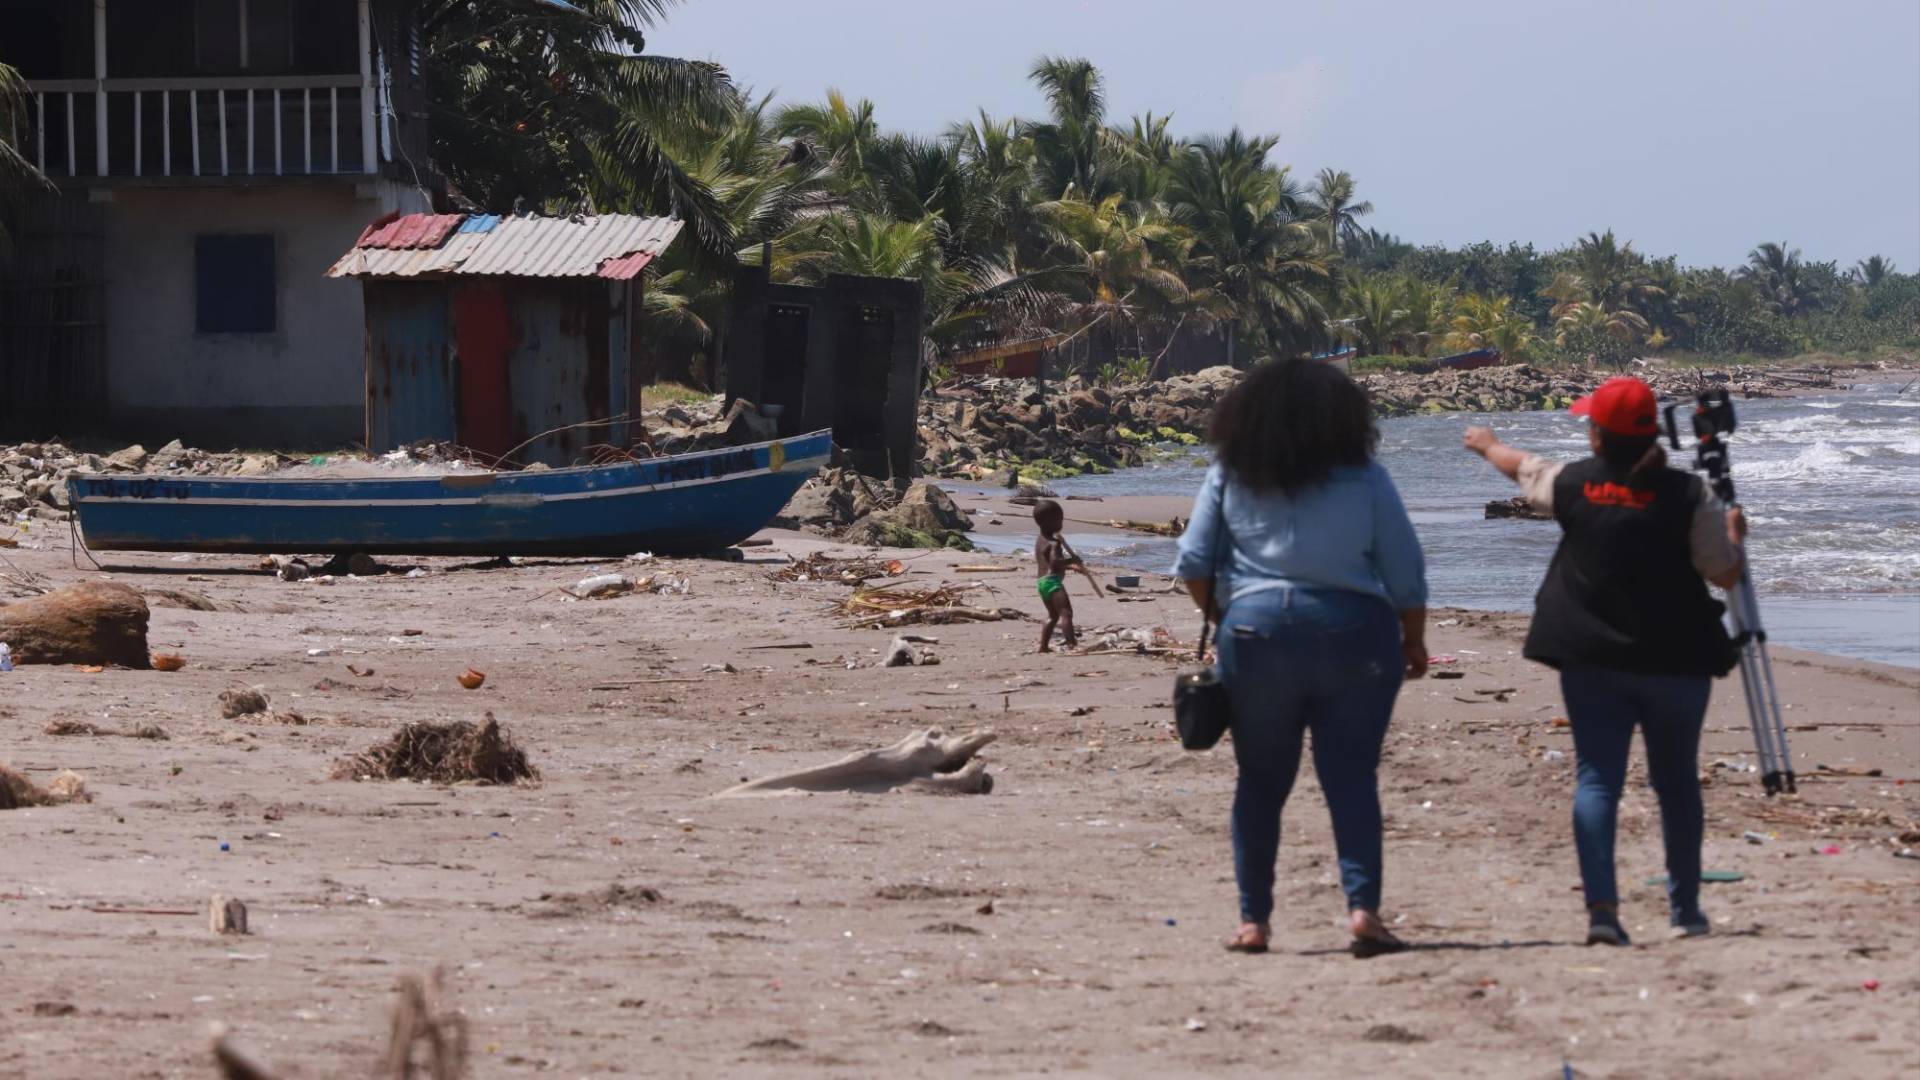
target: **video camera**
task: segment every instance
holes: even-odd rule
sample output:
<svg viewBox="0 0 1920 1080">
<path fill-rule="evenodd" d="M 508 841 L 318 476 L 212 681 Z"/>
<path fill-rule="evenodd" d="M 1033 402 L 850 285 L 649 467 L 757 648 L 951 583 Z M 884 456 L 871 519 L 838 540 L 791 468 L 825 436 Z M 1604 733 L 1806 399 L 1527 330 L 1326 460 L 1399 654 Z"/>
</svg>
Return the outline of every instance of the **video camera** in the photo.
<svg viewBox="0 0 1920 1080">
<path fill-rule="evenodd" d="M 1694 433 L 1698 441 L 1696 452 L 1697 468 L 1707 473 L 1714 491 L 1728 506 L 1736 503 L 1727 452 L 1723 438 L 1736 430 L 1737 422 L 1732 401 L 1724 386 L 1701 391 L 1691 417 Z M 1675 452 L 1682 449 L 1676 416 L 1678 402 L 1666 406 L 1663 412 L 1670 446 Z"/>
</svg>

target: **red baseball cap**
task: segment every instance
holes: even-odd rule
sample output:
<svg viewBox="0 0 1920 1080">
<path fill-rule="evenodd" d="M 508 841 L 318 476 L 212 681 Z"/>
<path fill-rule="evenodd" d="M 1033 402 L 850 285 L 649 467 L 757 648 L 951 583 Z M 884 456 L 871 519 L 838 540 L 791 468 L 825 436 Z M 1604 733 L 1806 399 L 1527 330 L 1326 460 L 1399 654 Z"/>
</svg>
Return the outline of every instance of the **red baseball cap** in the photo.
<svg viewBox="0 0 1920 1080">
<path fill-rule="evenodd" d="M 1631 377 L 1616 377 L 1607 380 L 1591 394 L 1575 400 L 1569 407 L 1569 413 L 1580 416 L 1588 416 L 1593 424 L 1611 433 L 1626 436 L 1658 436 L 1656 395 L 1646 383 Z"/>
</svg>

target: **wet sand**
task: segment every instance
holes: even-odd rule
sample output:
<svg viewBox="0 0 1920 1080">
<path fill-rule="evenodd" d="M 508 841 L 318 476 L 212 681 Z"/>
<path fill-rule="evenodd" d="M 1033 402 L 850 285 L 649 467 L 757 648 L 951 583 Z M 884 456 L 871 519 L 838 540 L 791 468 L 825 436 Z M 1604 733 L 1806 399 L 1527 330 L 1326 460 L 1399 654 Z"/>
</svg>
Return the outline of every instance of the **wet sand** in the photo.
<svg viewBox="0 0 1920 1080">
<path fill-rule="evenodd" d="M 292 1077 L 364 1075 L 378 1057 L 398 976 L 441 966 L 471 1025 L 476 1077 L 978 1075 L 1559 1077 L 1563 1061 L 1584 1077 L 1911 1077 L 1920 1066 L 1920 864 L 1892 854 L 1920 810 L 1920 673 L 1781 649 L 1779 673 L 1804 783 L 1799 799 L 1761 797 L 1737 684 L 1718 684 L 1706 735 L 1709 867 L 1746 875 L 1705 893 L 1720 933 L 1700 942 L 1665 940 L 1658 818 L 1639 763 L 1621 814 L 1620 867 L 1634 949 L 1586 949 L 1568 826 L 1572 748 L 1549 674 L 1517 657 L 1523 617 L 1436 611 L 1432 645 L 1462 678 L 1410 684 L 1402 694 L 1381 776 L 1388 827 L 1387 919 L 1420 950 L 1361 963 L 1346 956 L 1329 829 L 1316 783 L 1304 773 L 1285 821 L 1273 954 L 1240 958 L 1219 949 L 1235 918 L 1227 830 L 1231 753 L 1184 754 L 1170 738 L 1167 657 L 1032 655 L 1035 622 L 931 627 L 938 667 L 880 668 L 887 632 L 849 629 L 829 609 L 845 586 L 768 582 L 781 557 L 835 546 L 773 532 L 747 563 L 673 562 L 654 569 L 691 580 L 691 592 L 574 603 L 555 591 L 607 565 L 573 561 L 477 571 L 430 559 L 431 575 L 284 584 L 231 557 L 110 556 L 114 581 L 205 594 L 219 611 L 154 608 L 152 644 L 188 656 L 181 673 L 28 667 L 0 677 L 0 756 L 44 782 L 62 767 L 86 774 L 93 803 L 0 813 L 0 1077 L 207 1077 L 206 1028 L 218 1020 Z M 825 761 L 930 726 L 997 729 L 990 796 L 822 795 L 711 801 L 738 780 Z M 330 765 L 410 720 L 478 719 L 491 710 L 545 773 L 537 788 L 437 787 L 329 780 Z M 1026 558 L 903 552 L 913 581 L 979 580 L 1002 591 L 990 601 L 1037 611 Z M 1071 580 L 1083 626 L 1165 626 L 1191 638 L 1191 605 L 1165 592 L 1138 603 L 1091 595 Z M 219 719 L 215 697 L 236 684 L 260 685 L 307 726 Z M 199 911 L 216 891 L 251 905 L 252 937 L 214 937 L 203 915 L 102 913 L 98 908 Z M 45 735 L 54 719 L 161 724 L 170 741 Z M 9 552 L 14 564 L 60 583 L 82 579 L 63 549 Z M 615 885 L 658 889 L 659 901 L 556 901 Z M 476 692 L 454 683 L 469 664 L 489 675 Z M 997 561 L 1011 572 L 968 576 L 950 568 Z M 1108 502 L 1075 517 L 1135 517 Z"/>
</svg>

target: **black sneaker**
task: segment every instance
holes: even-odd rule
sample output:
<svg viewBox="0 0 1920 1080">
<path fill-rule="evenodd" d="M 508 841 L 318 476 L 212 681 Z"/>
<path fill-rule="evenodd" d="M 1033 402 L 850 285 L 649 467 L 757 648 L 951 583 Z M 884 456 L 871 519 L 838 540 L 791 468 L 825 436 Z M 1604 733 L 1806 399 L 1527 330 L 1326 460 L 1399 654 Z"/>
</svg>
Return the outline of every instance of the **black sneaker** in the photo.
<svg viewBox="0 0 1920 1080">
<path fill-rule="evenodd" d="M 1697 908 L 1690 912 L 1675 912 L 1671 917 L 1672 937 L 1676 939 L 1708 936 L 1712 932 L 1709 918 Z"/>
</svg>

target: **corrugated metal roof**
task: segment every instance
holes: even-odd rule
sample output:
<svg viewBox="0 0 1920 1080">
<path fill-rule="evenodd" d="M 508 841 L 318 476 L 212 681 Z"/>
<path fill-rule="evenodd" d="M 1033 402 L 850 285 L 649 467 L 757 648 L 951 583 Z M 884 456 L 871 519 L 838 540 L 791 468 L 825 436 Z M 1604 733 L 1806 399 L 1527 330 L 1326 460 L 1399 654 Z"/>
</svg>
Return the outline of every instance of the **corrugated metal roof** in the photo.
<svg viewBox="0 0 1920 1080">
<path fill-rule="evenodd" d="M 377 221 L 365 230 L 357 242 L 358 247 L 385 249 L 423 249 L 438 248 L 462 220 L 463 215 L 410 214 Z"/>
<path fill-rule="evenodd" d="M 614 215 L 580 218 L 410 215 L 383 226 L 374 236 L 390 230 L 423 229 L 423 225 L 402 226 L 411 218 L 452 218 L 436 247 L 403 249 L 358 244 L 327 272 L 330 277 L 461 275 L 465 276 L 600 277 L 620 280 L 634 277 L 675 240 L 683 223 L 667 218 Z"/>
</svg>

